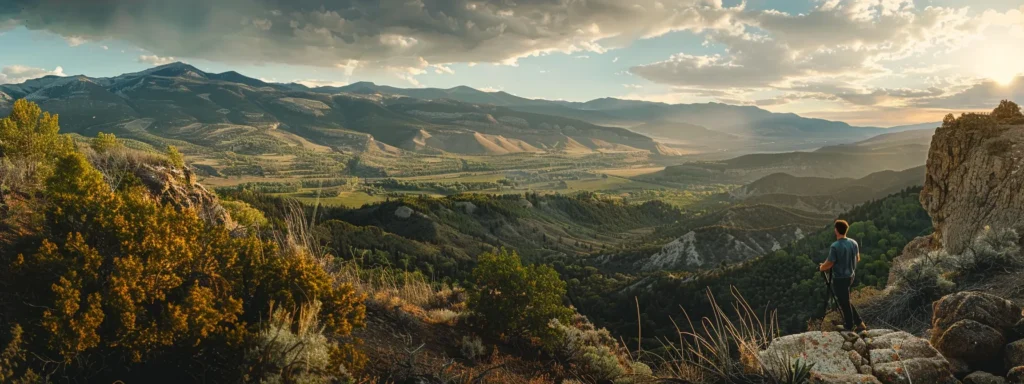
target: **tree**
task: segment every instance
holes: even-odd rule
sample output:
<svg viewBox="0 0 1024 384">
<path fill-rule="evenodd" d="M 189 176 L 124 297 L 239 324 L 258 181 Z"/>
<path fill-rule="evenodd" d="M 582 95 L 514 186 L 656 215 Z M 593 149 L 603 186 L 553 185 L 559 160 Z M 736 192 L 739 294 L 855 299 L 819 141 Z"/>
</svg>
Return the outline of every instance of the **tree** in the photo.
<svg viewBox="0 0 1024 384">
<path fill-rule="evenodd" d="M 19 99 L 14 104 L 9 116 L 0 121 L 0 153 L 16 170 L 25 175 L 25 182 L 34 184 L 46 179 L 52 171 L 54 163 L 61 157 L 74 149 L 74 144 L 70 138 L 59 134 L 58 116 L 42 112 L 39 106 L 23 99 Z"/>
<path fill-rule="evenodd" d="M 1024 118 L 1024 114 L 1022 114 L 1020 107 L 1015 102 L 1007 100 L 1002 100 L 998 106 L 992 111 L 992 117 L 998 120 L 1015 119 Z"/>
<path fill-rule="evenodd" d="M 172 145 L 167 145 L 167 155 L 171 165 L 178 169 L 183 169 L 185 166 L 184 156 L 180 153 L 176 147 Z"/>
<path fill-rule="evenodd" d="M 566 286 L 554 269 L 545 265 L 523 266 L 517 253 L 503 249 L 496 253 L 486 253 L 479 256 L 477 265 L 473 272 L 473 280 L 475 284 L 470 291 L 469 308 L 484 318 L 485 329 L 496 335 L 536 337 L 542 340 L 550 339 L 552 330 L 547 325 L 553 318 L 565 323 L 569 318 L 572 312 L 561 303 L 566 291 Z"/>
<path fill-rule="evenodd" d="M 120 146 L 120 144 L 117 140 L 114 134 L 110 134 L 99 132 L 96 138 L 93 139 L 90 145 L 92 149 L 98 153 L 104 153 L 112 149 L 116 148 Z"/>
<path fill-rule="evenodd" d="M 950 113 L 945 116 L 943 120 L 943 127 L 951 127 L 955 124 L 957 120 L 955 116 L 954 115 Z"/>
</svg>

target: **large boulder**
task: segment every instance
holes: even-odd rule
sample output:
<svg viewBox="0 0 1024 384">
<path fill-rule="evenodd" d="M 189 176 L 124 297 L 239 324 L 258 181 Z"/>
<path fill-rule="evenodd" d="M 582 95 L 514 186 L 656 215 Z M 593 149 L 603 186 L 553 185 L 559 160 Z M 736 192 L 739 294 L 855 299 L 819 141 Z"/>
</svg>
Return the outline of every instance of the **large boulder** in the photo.
<svg viewBox="0 0 1024 384">
<path fill-rule="evenodd" d="M 957 322 L 945 330 L 937 337 L 933 338 L 935 346 L 946 356 L 962 359 L 973 367 L 997 359 L 1001 354 L 1007 340 L 1000 331 L 989 326 L 973 320 L 966 319 Z"/>
<path fill-rule="evenodd" d="M 1004 351 L 1004 357 L 1005 367 L 1009 369 L 1020 366 L 1024 366 L 1024 340 L 1019 340 L 1014 342 L 1007 344 Z"/>
<path fill-rule="evenodd" d="M 1024 366 L 1020 366 L 1012 368 L 1008 372 L 1006 378 L 1008 384 L 1024 384 Z"/>
<path fill-rule="evenodd" d="M 1021 319 L 1021 308 L 1009 301 L 993 295 L 979 292 L 959 292 L 944 297 L 933 304 L 933 314 L 931 334 L 932 345 L 939 349 L 945 357 L 963 360 L 973 367 L 986 366 L 1000 359 L 1007 341 L 1007 333 Z"/>
<path fill-rule="evenodd" d="M 966 376 L 963 381 L 963 384 L 1006 384 L 1006 379 L 1002 377 L 993 375 L 993 374 L 981 371 L 977 371 Z"/>
<path fill-rule="evenodd" d="M 961 320 L 967 319 L 976 321 L 1002 331 L 1008 330 L 1021 320 L 1021 307 L 1014 304 L 1010 301 L 997 296 L 981 292 L 958 292 L 944 297 L 934 303 L 932 324 L 933 330 L 944 329 Z"/>
<path fill-rule="evenodd" d="M 950 370 L 949 362 L 934 348 L 925 340 L 905 332 L 881 329 L 875 329 L 862 334 L 870 348 L 869 355 L 873 375 L 883 384 L 926 383 L 956 383 L 957 381 Z"/>
<path fill-rule="evenodd" d="M 948 121 L 935 131 L 932 139 L 927 162 L 925 183 L 920 198 L 922 204 L 932 218 L 935 235 L 945 249 L 952 254 L 960 254 L 986 225 L 996 228 L 1019 228 L 1020 217 L 1024 216 L 1024 195 L 1019 192 L 1024 189 L 1024 172 L 1017 172 L 1024 161 L 1024 156 L 1019 155 L 1024 143 L 1024 126 L 1001 125 L 987 115 L 965 115 L 954 121 Z"/>
</svg>

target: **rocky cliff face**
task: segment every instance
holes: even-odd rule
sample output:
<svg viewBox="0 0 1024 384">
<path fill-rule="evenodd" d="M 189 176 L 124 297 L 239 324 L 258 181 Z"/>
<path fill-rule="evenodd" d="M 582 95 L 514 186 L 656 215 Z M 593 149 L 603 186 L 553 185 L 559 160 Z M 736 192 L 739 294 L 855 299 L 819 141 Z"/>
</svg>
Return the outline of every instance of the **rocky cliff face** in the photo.
<svg viewBox="0 0 1024 384">
<path fill-rule="evenodd" d="M 990 115 L 963 115 L 955 120 L 947 118 L 946 123 L 935 131 L 929 152 L 925 185 L 921 195 L 921 202 L 932 218 L 938 244 L 954 255 L 961 252 L 984 226 L 1020 229 L 1024 209 L 1024 125 L 1003 124 Z"/>
<path fill-rule="evenodd" d="M 637 269 L 643 271 L 674 270 L 692 268 L 702 268 L 713 267 L 723 263 L 737 263 L 773 252 L 792 242 L 802 239 L 805 235 L 805 230 L 810 231 L 813 227 L 794 224 L 767 229 L 751 230 L 719 226 L 700 228 L 691 231 L 663 246 L 661 250 L 637 264 Z"/>
</svg>

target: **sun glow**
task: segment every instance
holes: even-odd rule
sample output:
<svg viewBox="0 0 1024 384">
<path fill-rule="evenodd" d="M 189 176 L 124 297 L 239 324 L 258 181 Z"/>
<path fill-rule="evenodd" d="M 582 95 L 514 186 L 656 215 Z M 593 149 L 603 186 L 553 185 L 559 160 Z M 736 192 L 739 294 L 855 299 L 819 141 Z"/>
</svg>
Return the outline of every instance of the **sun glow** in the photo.
<svg viewBox="0 0 1024 384">
<path fill-rule="evenodd" d="M 1003 86 L 1010 85 L 1024 70 L 1024 58 L 1012 44 L 988 43 L 984 48 L 980 50 L 979 55 L 974 58 L 975 67 L 978 75 L 991 80 Z"/>
</svg>

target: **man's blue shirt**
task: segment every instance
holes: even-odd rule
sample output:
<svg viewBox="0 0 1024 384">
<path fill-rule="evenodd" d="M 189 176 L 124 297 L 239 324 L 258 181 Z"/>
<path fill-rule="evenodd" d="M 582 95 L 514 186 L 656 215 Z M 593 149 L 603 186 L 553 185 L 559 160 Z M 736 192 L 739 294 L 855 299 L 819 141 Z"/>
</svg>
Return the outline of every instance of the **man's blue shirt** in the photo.
<svg viewBox="0 0 1024 384">
<path fill-rule="evenodd" d="M 859 252 L 859 245 L 855 240 L 847 238 L 843 238 L 838 240 L 831 245 L 829 255 L 827 260 L 834 264 L 832 268 L 833 276 L 837 278 L 849 278 L 854 277 L 857 260 L 857 256 Z"/>
</svg>

